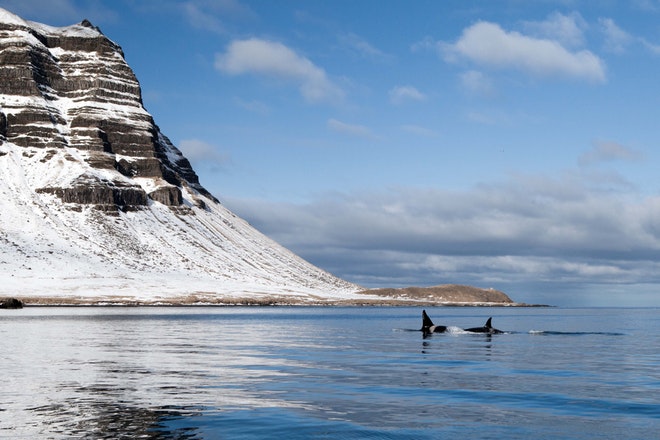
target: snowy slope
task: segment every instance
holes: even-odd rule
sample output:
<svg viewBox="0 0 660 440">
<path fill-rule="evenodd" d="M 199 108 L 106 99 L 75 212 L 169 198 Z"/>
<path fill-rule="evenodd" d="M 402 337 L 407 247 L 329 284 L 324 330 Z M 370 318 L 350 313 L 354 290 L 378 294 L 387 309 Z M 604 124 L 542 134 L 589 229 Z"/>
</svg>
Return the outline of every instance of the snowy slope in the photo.
<svg viewBox="0 0 660 440">
<path fill-rule="evenodd" d="M 35 85 L 10 87 L 24 65 L 4 69 L 5 92 L 0 94 L 0 296 L 69 298 L 83 301 L 126 300 L 147 302 L 186 299 L 195 294 L 202 302 L 278 296 L 303 300 L 365 298 L 355 294 L 361 288 L 328 274 L 270 240 L 218 203 L 199 183 L 182 154 L 162 135 L 142 105 L 138 82 L 124 62 L 122 51 L 88 23 L 59 29 L 26 21 L 0 8 L 0 55 L 18 60 L 25 51 L 43 61 L 38 74 L 52 79 Z M 88 201 L 76 203 L 66 199 L 64 192 L 87 185 L 98 190 L 131 191 L 143 197 L 134 205 L 100 206 Z M 159 202 L 158 189 L 174 196 L 169 202 Z M 79 49 L 90 45 L 88 40 L 96 43 L 93 50 Z"/>
</svg>

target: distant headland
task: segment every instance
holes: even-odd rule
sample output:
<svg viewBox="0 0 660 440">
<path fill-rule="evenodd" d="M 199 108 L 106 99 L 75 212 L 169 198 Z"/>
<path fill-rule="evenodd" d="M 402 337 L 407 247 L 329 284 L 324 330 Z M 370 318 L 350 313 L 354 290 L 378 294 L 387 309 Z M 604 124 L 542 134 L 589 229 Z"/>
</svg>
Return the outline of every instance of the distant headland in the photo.
<svg viewBox="0 0 660 440">
<path fill-rule="evenodd" d="M 14 298 L 0 298 L 0 303 L 15 304 L 19 303 L 23 306 L 411 306 L 484 307 L 548 307 L 548 305 L 520 303 L 514 301 L 503 292 L 492 288 L 488 289 L 456 284 L 447 284 L 429 287 L 381 288 L 364 290 L 348 297 L 341 298 L 325 295 L 299 295 L 266 293 L 260 294 L 253 292 L 244 294 L 218 295 L 212 292 L 198 292 L 184 296 L 166 297 L 146 297 L 140 298 L 108 295 L 89 297 L 53 296 L 37 296 L 20 299 Z"/>
</svg>

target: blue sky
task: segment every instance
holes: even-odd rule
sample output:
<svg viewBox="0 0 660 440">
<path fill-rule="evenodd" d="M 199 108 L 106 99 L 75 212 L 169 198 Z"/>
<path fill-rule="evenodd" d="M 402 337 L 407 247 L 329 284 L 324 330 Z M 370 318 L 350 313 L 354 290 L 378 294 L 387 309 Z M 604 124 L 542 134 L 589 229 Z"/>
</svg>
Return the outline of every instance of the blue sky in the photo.
<svg viewBox="0 0 660 440">
<path fill-rule="evenodd" d="M 370 287 L 457 283 L 502 289 L 517 301 L 572 305 L 660 305 L 660 134 L 658 121 L 660 56 L 660 1 L 388 1 L 96 0 L 0 0 L 0 6 L 28 19 L 58 26 L 76 23 L 87 17 L 121 47 L 142 85 L 145 106 L 165 134 L 190 158 L 203 184 L 225 204 L 262 231 L 310 261 L 346 279 Z"/>
</svg>

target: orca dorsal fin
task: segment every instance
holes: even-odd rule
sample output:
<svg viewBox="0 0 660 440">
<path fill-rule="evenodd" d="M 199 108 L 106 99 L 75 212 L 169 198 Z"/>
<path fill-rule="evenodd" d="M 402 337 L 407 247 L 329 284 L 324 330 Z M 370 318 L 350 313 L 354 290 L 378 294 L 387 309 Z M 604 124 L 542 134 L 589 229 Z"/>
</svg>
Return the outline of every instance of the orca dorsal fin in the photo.
<svg viewBox="0 0 660 440">
<path fill-rule="evenodd" d="M 425 310 L 423 310 L 422 315 L 423 321 L 422 325 L 422 329 L 433 327 L 434 325 L 432 321 L 426 313 Z"/>
<path fill-rule="evenodd" d="M 492 328 L 492 322 L 491 324 L 492 318 L 493 317 L 489 317 L 489 318 L 486 323 L 484 327 L 488 328 Z"/>
</svg>

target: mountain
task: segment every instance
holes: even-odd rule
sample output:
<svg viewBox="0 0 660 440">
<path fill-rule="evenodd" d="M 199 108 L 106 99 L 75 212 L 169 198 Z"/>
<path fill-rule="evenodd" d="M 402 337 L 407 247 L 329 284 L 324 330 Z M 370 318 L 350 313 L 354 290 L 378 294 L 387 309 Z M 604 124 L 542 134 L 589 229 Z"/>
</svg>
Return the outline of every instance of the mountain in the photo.
<svg viewBox="0 0 660 440">
<path fill-rule="evenodd" d="M 111 302 L 152 303 L 325 301 L 364 298 L 360 287 L 335 277 L 311 264 L 269 239 L 227 209 L 203 187 L 187 159 L 160 130 L 142 103 L 140 84 L 124 58 L 122 49 L 88 21 L 59 28 L 28 21 L 0 8 L 0 296 L 10 296 L 42 302 Z"/>
</svg>

